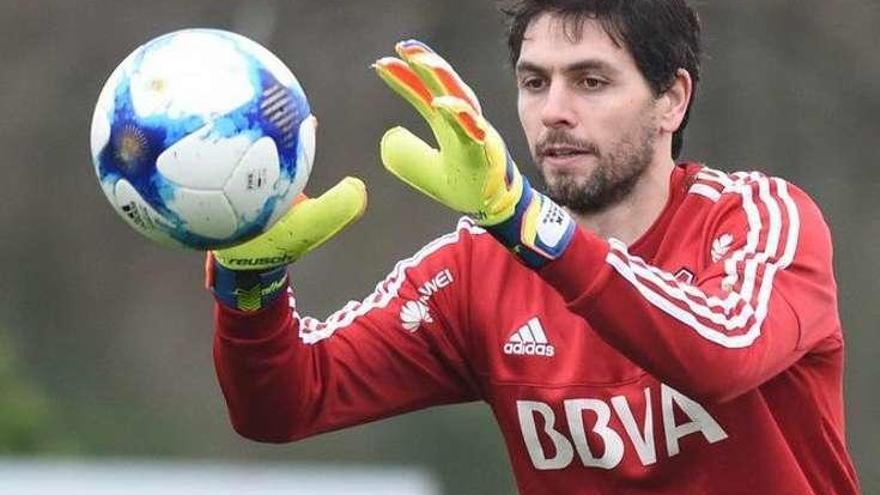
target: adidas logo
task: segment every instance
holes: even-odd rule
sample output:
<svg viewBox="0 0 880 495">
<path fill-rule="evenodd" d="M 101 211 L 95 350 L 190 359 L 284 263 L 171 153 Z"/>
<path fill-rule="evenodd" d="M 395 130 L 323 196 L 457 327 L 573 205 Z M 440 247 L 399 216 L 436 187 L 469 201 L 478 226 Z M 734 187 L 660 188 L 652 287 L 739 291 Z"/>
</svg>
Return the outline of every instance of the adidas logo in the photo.
<svg viewBox="0 0 880 495">
<path fill-rule="evenodd" d="M 550 344 L 542 327 L 538 317 L 533 317 L 529 321 L 510 336 L 503 347 L 504 354 L 511 355 L 522 355 L 551 357 L 555 355 L 555 350 L 554 346 Z"/>
</svg>

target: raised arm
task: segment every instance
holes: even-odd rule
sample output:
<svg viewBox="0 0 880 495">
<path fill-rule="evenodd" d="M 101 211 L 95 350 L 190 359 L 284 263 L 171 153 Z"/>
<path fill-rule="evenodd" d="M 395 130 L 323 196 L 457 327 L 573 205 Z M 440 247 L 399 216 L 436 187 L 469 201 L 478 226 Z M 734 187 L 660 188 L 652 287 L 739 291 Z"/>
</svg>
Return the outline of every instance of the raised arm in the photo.
<svg viewBox="0 0 880 495">
<path fill-rule="evenodd" d="M 707 268 L 696 275 L 694 282 L 688 284 L 628 253 L 624 244 L 612 240 L 608 242 L 586 231 L 579 231 L 564 255 L 539 273 L 564 296 L 571 310 L 585 318 L 604 339 L 654 375 L 693 396 L 712 401 L 727 400 L 757 387 L 811 351 L 840 347 L 840 326 L 837 315 L 836 288 L 832 273 L 830 235 L 818 209 L 804 193 L 782 180 L 754 174 L 730 182 L 723 190 L 704 231 Z"/>
</svg>

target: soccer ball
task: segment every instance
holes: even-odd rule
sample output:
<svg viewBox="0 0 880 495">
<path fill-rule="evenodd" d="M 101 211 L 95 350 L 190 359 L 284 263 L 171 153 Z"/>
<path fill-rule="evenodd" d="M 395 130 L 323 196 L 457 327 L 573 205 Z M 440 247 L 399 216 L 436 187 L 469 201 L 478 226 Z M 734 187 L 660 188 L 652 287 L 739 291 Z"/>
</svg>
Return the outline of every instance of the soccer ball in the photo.
<svg viewBox="0 0 880 495">
<path fill-rule="evenodd" d="M 91 150 L 94 167 L 103 191 L 115 210 L 138 232 L 163 244 L 203 250 L 234 246 L 263 232 L 291 207 L 293 200 L 304 188 L 313 164 L 316 122 L 300 84 L 290 70 L 267 49 L 241 35 L 213 29 L 186 29 L 158 37 L 137 48 L 113 71 L 98 97 L 91 128 Z"/>
</svg>

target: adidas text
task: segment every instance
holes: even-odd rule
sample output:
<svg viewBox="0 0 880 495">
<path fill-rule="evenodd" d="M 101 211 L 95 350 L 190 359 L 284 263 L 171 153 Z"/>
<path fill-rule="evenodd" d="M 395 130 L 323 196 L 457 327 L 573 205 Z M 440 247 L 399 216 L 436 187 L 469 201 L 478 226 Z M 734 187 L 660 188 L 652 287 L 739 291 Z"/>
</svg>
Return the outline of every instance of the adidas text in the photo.
<svg viewBox="0 0 880 495">
<path fill-rule="evenodd" d="M 552 357 L 555 352 L 554 346 L 548 344 L 524 343 L 520 342 L 516 343 L 507 342 L 504 346 L 503 350 L 506 355 L 527 355 Z"/>
<path fill-rule="evenodd" d="M 538 317 L 533 317 L 515 331 L 508 339 L 502 348 L 505 355 L 526 356 L 535 356 L 552 357 L 555 353 L 555 347 L 550 343 Z"/>
</svg>

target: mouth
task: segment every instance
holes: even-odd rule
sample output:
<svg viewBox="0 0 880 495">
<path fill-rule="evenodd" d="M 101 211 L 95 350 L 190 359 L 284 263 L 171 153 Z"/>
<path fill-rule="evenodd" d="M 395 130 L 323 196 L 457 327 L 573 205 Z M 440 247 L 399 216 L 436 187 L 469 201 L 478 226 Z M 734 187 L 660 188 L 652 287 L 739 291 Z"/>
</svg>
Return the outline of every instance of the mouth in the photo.
<svg viewBox="0 0 880 495">
<path fill-rule="evenodd" d="M 539 156 L 540 163 L 551 166 L 555 168 L 569 168 L 574 166 L 583 161 L 584 159 L 595 155 L 587 149 L 568 146 L 554 146 L 540 151 Z"/>
<path fill-rule="evenodd" d="M 577 156 L 590 154 L 590 152 L 581 148 L 561 146 L 559 147 L 552 147 L 541 151 L 541 158 L 565 158 L 573 156 Z"/>
</svg>

